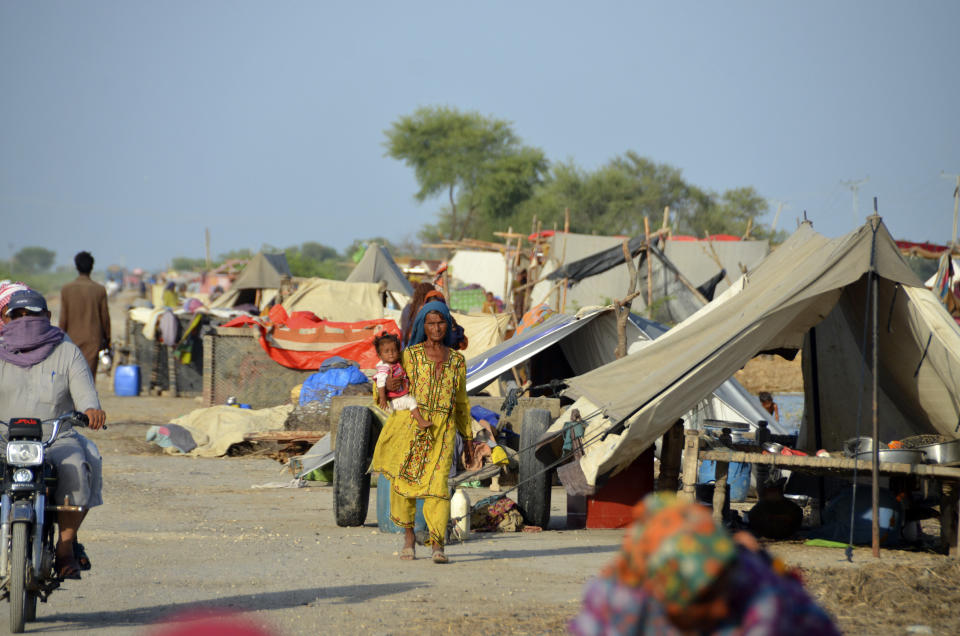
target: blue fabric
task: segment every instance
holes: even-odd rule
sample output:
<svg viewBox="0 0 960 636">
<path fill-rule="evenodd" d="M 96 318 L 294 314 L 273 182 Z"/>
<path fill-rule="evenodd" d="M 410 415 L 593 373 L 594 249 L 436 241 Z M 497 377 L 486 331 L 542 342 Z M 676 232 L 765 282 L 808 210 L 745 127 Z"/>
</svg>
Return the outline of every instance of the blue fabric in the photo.
<svg viewBox="0 0 960 636">
<path fill-rule="evenodd" d="M 424 328 L 425 317 L 432 312 L 438 312 L 444 317 L 447 323 L 447 330 L 444 339 L 443 344 L 452 348 L 455 342 L 454 337 L 453 320 L 446 304 L 438 301 L 431 301 L 423 306 L 418 313 L 414 321 L 413 327 L 411 331 L 411 339 L 406 345 L 407 347 L 422 343 L 426 340 Z"/>
<path fill-rule="evenodd" d="M 470 410 L 471 417 L 476 420 L 485 420 L 495 429 L 499 426 L 499 414 L 493 411 L 480 406 L 473 406 Z"/>
<path fill-rule="evenodd" d="M 335 368 L 351 366 L 359 368 L 359 366 L 355 361 L 349 360 L 339 356 L 332 356 L 324 361 L 320 366 L 318 370 L 323 371 L 327 370 L 332 367 Z"/>
<path fill-rule="evenodd" d="M 368 382 L 366 375 L 355 366 L 350 366 L 341 368 L 332 368 L 312 374 L 304 381 L 299 398 L 299 405 L 304 405 L 310 402 L 317 401 L 325 402 L 334 396 L 342 394 L 344 388 L 351 384 L 358 384 Z"/>
</svg>

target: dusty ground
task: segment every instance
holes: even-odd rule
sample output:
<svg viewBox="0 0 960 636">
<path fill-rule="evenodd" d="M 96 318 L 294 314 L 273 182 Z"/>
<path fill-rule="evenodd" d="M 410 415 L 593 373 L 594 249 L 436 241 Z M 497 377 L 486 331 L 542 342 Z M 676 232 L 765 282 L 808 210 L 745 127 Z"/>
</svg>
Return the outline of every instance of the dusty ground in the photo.
<svg viewBox="0 0 960 636">
<path fill-rule="evenodd" d="M 471 631 L 527 634 L 560 633 L 577 608 L 583 583 L 611 558 L 621 539 L 620 530 L 550 531 L 538 534 L 484 535 L 447 549 L 453 563 L 439 567 L 423 557 L 409 564 L 396 559 L 399 537 L 376 530 L 374 499 L 365 527 L 340 529 L 333 522 L 331 488 L 317 485 L 299 489 L 254 487 L 290 479 L 276 462 L 262 458 L 201 459 L 163 455 L 142 440 L 147 427 L 197 407 L 194 400 L 170 398 L 115 398 L 103 393 L 112 424 L 108 432 L 92 433 L 104 454 L 105 505 L 92 512 L 81 533 L 95 566 L 81 581 L 69 583 L 38 610 L 40 621 L 30 625 L 30 632 L 141 634 L 154 632 L 158 623 L 196 612 L 238 612 L 278 634 L 445 634 Z M 908 626 L 925 625 L 935 634 L 956 634 L 960 625 L 954 610 L 960 597 L 960 568 L 947 558 L 929 553 L 885 552 L 879 564 L 864 550 L 857 550 L 851 565 L 838 550 L 810 548 L 794 543 L 776 543 L 770 549 L 803 570 L 812 591 L 850 634 L 905 633 Z M 562 526 L 566 501 L 561 488 L 553 489 L 554 527 Z"/>
<path fill-rule="evenodd" d="M 97 378 L 110 423 L 109 430 L 91 434 L 104 454 L 105 505 L 92 511 L 80 533 L 95 566 L 81 581 L 69 582 L 38 610 L 39 621 L 29 625 L 29 632 L 49 633 L 151 634 L 164 622 L 199 613 L 238 613 L 278 634 L 339 634 L 562 633 L 567 619 L 577 611 L 583 583 L 611 559 L 623 536 L 619 530 L 549 531 L 538 534 L 482 535 L 447 549 L 453 563 L 439 567 L 423 557 L 411 563 L 398 561 L 399 535 L 379 533 L 375 525 L 375 490 L 366 526 L 340 529 L 333 522 L 331 488 L 315 484 L 302 489 L 256 487 L 290 480 L 277 462 L 261 457 L 202 459 L 168 456 L 142 440 L 147 428 L 199 407 L 197 400 L 153 397 L 113 398 L 108 377 Z M 769 549 L 803 571 L 811 591 L 837 619 L 841 627 L 850 634 L 960 633 L 956 609 L 960 596 L 960 567 L 946 557 L 927 553 L 885 551 L 877 563 L 866 548 L 857 550 L 849 564 L 839 550 L 806 547 L 795 543 L 775 543 Z M 770 383 L 784 365 L 760 360 L 745 370 Z M 566 501 L 562 489 L 554 488 L 552 529 L 562 527 Z M 748 384 L 751 390 L 795 390 L 787 367 L 782 385 Z"/>
<path fill-rule="evenodd" d="M 803 392 L 803 386 L 801 363 L 801 356 L 799 352 L 794 361 L 788 361 L 779 356 L 771 355 L 762 355 L 750 360 L 745 367 L 735 374 L 736 379 L 751 393 L 766 391 L 773 393 L 790 392 Z"/>
</svg>

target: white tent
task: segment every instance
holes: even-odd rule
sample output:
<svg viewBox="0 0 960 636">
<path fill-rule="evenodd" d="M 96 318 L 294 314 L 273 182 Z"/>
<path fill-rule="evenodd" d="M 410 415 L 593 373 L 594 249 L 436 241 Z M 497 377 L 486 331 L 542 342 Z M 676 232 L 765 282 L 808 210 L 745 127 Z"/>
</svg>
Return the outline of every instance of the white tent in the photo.
<svg viewBox="0 0 960 636">
<path fill-rule="evenodd" d="M 881 440 L 901 439 L 914 434 L 936 433 L 955 438 L 960 418 L 960 329 L 910 270 L 880 219 L 874 217 L 866 225 L 839 239 L 828 240 L 806 224 L 747 275 L 739 284 L 639 352 L 568 381 L 570 396 L 587 398 L 608 416 L 610 425 L 623 424 L 592 445 L 580 464 L 588 483 L 625 467 L 659 437 L 703 395 L 713 390 L 760 352 L 800 349 L 807 339 L 804 361 L 805 380 L 810 377 L 814 357 L 818 362 L 823 447 L 836 449 L 856 432 L 858 404 L 863 403 L 862 413 L 869 413 L 872 380 L 868 349 L 863 349 L 868 274 L 874 265 L 879 280 L 879 422 Z M 811 450 L 813 436 L 810 385 L 807 381 L 807 395 L 801 443 Z M 815 326 L 816 350 L 809 346 L 809 332 Z M 870 430 L 867 417 L 858 430 Z"/>
</svg>

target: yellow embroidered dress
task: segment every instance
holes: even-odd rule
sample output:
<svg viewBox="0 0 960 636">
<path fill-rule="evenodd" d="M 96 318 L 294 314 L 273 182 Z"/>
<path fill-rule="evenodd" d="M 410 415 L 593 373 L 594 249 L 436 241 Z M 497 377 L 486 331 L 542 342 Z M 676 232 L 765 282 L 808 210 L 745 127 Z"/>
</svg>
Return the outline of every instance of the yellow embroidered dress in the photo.
<svg viewBox="0 0 960 636">
<path fill-rule="evenodd" d="M 409 410 L 394 411 L 385 423 L 374 451 L 371 469 L 384 475 L 391 481 L 391 518 L 399 527 L 413 527 L 416 499 L 424 499 L 424 513 L 432 542 L 443 546 L 449 512 L 448 478 L 453 460 L 455 437 L 458 430 L 465 440 L 472 439 L 466 384 L 466 366 L 462 353 L 450 350 L 447 362 L 435 363 L 426 356 L 423 343 L 403 350 L 402 363 L 410 382 L 410 391 L 418 403 L 421 415 L 432 424 L 427 430 L 419 429 Z"/>
</svg>

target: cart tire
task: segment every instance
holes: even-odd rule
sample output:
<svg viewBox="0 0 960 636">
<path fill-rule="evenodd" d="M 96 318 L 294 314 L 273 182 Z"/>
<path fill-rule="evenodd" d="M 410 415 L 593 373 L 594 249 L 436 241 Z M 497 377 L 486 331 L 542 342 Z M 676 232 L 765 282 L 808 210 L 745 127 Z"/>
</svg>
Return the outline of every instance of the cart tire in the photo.
<svg viewBox="0 0 960 636">
<path fill-rule="evenodd" d="M 520 447 L 518 485 L 518 505 L 526 523 L 546 529 L 550 519 L 552 475 L 552 470 L 547 470 L 548 465 L 536 457 L 534 446 L 552 422 L 550 411 L 545 409 L 527 409 L 523 415 L 520 437 Z"/>
<path fill-rule="evenodd" d="M 333 491 L 335 521 L 338 526 L 345 527 L 360 526 L 364 524 L 368 513 L 371 481 L 371 477 L 367 470 L 370 462 L 373 445 L 373 417 L 368 408 L 360 406 L 347 406 L 342 411 L 338 425 L 335 449 Z"/>
</svg>

